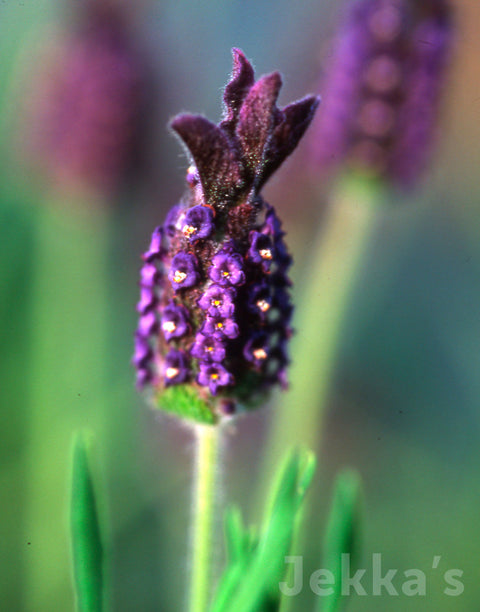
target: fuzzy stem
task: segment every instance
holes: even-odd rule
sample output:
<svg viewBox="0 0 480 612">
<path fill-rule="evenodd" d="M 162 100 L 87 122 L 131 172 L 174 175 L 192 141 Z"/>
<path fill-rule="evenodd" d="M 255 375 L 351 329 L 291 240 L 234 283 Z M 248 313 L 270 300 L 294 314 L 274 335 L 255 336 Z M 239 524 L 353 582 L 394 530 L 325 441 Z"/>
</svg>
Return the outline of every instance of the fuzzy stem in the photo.
<svg viewBox="0 0 480 612">
<path fill-rule="evenodd" d="M 213 530 L 216 495 L 217 465 L 220 430 L 219 426 L 211 426 L 195 425 L 196 445 L 196 462 L 193 488 L 192 511 L 192 536 L 191 545 L 192 559 L 189 608 L 190 612 L 206 612 L 208 606 L 211 589 L 213 547 Z"/>
<path fill-rule="evenodd" d="M 272 430 L 267 445 L 266 461 L 260 484 L 263 489 L 282 450 L 292 444 L 302 444 L 318 451 L 324 415 L 327 404 L 336 362 L 337 350 L 346 312 L 358 273 L 361 269 L 377 215 L 378 203 L 382 191 L 377 183 L 350 178 L 341 183 L 331 198 L 328 215 L 312 249 L 312 257 L 307 269 L 307 279 L 297 304 L 295 327 L 297 331 L 292 343 L 292 366 L 290 372 L 290 388 L 283 398 L 273 421 Z"/>
</svg>

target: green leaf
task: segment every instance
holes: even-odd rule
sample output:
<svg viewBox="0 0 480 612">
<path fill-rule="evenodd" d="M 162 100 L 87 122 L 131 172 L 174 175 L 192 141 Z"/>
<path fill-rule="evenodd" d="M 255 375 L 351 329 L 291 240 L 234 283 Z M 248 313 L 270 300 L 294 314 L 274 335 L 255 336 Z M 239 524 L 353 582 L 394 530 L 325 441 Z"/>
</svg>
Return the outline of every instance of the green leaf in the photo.
<svg viewBox="0 0 480 612">
<path fill-rule="evenodd" d="M 157 407 L 163 410 L 174 413 L 183 418 L 194 421 L 201 424 L 213 425 L 217 422 L 217 418 L 213 411 L 212 407 L 200 397 L 195 389 L 188 385 L 175 385 L 165 389 L 157 399 Z"/>
<path fill-rule="evenodd" d="M 235 509 L 229 511 L 226 517 L 226 526 L 227 548 L 229 557 L 227 567 L 220 581 L 215 600 L 211 608 L 211 612 L 267 612 L 278 610 L 281 595 L 279 584 L 284 578 L 286 572 L 285 557 L 289 554 L 295 529 L 297 525 L 303 500 L 314 474 L 315 462 L 313 454 L 304 450 L 294 450 L 289 453 L 277 480 L 259 538 L 244 529 L 239 511 Z"/>
<path fill-rule="evenodd" d="M 350 567 L 352 572 L 358 567 L 359 549 L 360 515 L 361 497 L 361 483 L 358 474 L 351 470 L 346 470 L 337 476 L 326 532 L 324 546 L 324 561 L 322 567 L 331 571 L 334 577 L 333 591 L 331 595 L 319 598 L 318 610 L 324 612 L 335 612 L 341 609 L 342 603 L 346 604 L 346 599 L 341 595 L 342 579 L 342 555 L 346 554 L 350 555 Z"/>
<path fill-rule="evenodd" d="M 82 612 L 101 612 L 102 608 L 103 588 L 103 551 L 98 514 L 98 505 L 96 499 L 90 462 L 90 449 L 85 436 L 82 432 L 77 436 L 74 442 L 71 487 L 71 501 L 70 518 L 74 581 L 76 593 L 77 611 Z"/>
</svg>

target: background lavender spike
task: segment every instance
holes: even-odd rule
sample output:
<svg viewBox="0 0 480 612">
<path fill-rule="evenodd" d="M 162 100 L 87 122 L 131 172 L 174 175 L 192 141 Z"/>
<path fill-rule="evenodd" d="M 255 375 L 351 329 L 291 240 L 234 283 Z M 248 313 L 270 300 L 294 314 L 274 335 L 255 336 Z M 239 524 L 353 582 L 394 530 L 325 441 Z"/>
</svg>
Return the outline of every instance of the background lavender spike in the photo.
<svg viewBox="0 0 480 612">
<path fill-rule="evenodd" d="M 357 0 L 352 6 L 334 47 L 334 51 L 322 90 L 324 105 L 318 115 L 312 146 L 317 169 L 324 170 L 338 169 L 343 164 L 370 175 L 379 176 L 405 186 L 412 183 L 419 177 L 431 148 L 451 40 L 451 26 L 448 5 L 441 0 L 423 3 L 415 3 L 408 0 Z"/>
</svg>

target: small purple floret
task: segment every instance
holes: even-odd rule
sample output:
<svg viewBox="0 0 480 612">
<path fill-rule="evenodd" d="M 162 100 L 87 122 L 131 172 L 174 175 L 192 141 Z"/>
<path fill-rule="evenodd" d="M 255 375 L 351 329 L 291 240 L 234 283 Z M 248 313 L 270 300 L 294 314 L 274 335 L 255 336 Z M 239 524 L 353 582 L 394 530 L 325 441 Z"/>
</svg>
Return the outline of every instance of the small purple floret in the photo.
<svg viewBox="0 0 480 612">
<path fill-rule="evenodd" d="M 161 318 L 161 328 L 165 338 L 168 341 L 174 338 L 179 338 L 185 335 L 189 329 L 188 316 L 188 312 L 184 307 L 175 305 L 175 304 L 172 300 L 163 310 Z"/>
<path fill-rule="evenodd" d="M 241 256 L 237 254 L 221 251 L 214 256 L 212 260 L 212 266 L 209 271 L 209 276 L 213 282 L 223 286 L 234 285 L 242 285 L 245 281 L 245 274 L 243 270 L 243 262 Z"/>
<path fill-rule="evenodd" d="M 267 317 L 272 305 L 272 299 L 269 286 L 265 281 L 254 285 L 251 287 L 248 301 L 251 311 L 259 315 L 263 321 Z"/>
<path fill-rule="evenodd" d="M 173 349 L 166 355 L 162 371 L 164 378 L 165 386 L 182 383 L 186 381 L 189 375 L 189 369 L 188 367 L 189 363 L 188 356 L 182 351 Z"/>
<path fill-rule="evenodd" d="M 148 337 L 156 331 L 158 327 L 158 323 L 157 318 L 154 312 L 150 311 L 140 317 L 138 326 L 137 331 L 145 337 Z"/>
<path fill-rule="evenodd" d="M 156 304 L 156 298 L 151 288 L 145 287 L 141 287 L 140 292 L 140 299 L 136 307 L 137 311 L 143 314 L 148 310 L 153 308 Z"/>
<path fill-rule="evenodd" d="M 252 363 L 257 368 L 261 368 L 268 358 L 269 354 L 268 339 L 266 334 L 260 333 L 249 340 L 244 347 L 243 354 L 246 360 Z"/>
<path fill-rule="evenodd" d="M 207 311 L 208 314 L 214 317 L 218 317 L 227 318 L 232 316 L 235 308 L 233 301 L 235 293 L 233 289 L 221 287 L 221 286 L 213 283 L 205 292 L 198 302 L 201 309 Z"/>
<path fill-rule="evenodd" d="M 261 233 L 257 231 L 252 231 L 250 234 L 250 247 L 248 252 L 249 258 L 255 263 L 261 263 L 265 270 L 268 270 L 272 262 L 274 255 L 273 244 L 271 238 L 266 234 Z"/>
<path fill-rule="evenodd" d="M 156 284 L 159 277 L 159 273 L 155 265 L 150 263 L 145 263 L 142 267 L 140 273 L 140 286 L 147 288 L 153 288 Z"/>
<path fill-rule="evenodd" d="M 198 282 L 197 261 L 194 255 L 181 251 L 173 257 L 168 277 L 174 289 L 188 288 L 193 286 Z"/>
<path fill-rule="evenodd" d="M 225 357 L 225 348 L 222 340 L 217 337 L 212 335 L 208 336 L 198 333 L 195 338 L 195 342 L 190 352 L 192 356 L 202 360 L 208 361 L 221 362 Z"/>
<path fill-rule="evenodd" d="M 233 384 L 234 380 L 232 374 L 225 369 L 221 364 L 215 363 L 200 363 L 200 370 L 196 381 L 201 385 L 208 386 L 212 395 L 216 395 L 218 387 L 227 386 Z"/>
<path fill-rule="evenodd" d="M 187 210 L 181 221 L 181 232 L 188 238 L 190 242 L 194 242 L 197 240 L 207 238 L 211 233 L 213 229 L 213 213 L 211 208 L 201 205 L 197 205 Z"/>
<path fill-rule="evenodd" d="M 164 248 L 163 244 L 164 238 L 164 232 L 163 228 L 159 225 L 154 231 L 152 235 L 151 242 L 149 248 L 142 256 L 143 260 L 147 262 L 152 262 L 156 260 L 161 258 L 164 254 Z"/>
<path fill-rule="evenodd" d="M 239 333 L 238 325 L 232 319 L 215 316 L 207 316 L 206 319 L 200 331 L 206 335 L 213 335 L 219 338 L 225 337 L 231 339 L 238 337 Z"/>
</svg>

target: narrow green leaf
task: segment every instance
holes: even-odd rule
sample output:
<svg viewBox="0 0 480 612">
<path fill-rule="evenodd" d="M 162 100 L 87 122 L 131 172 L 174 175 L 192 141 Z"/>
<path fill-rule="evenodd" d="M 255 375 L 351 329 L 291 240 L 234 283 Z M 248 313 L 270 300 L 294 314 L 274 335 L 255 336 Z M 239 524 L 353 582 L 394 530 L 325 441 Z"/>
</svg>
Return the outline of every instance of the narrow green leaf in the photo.
<svg viewBox="0 0 480 612">
<path fill-rule="evenodd" d="M 286 572 L 285 557 L 289 554 L 295 529 L 305 494 L 313 476 L 315 463 L 313 454 L 304 450 L 295 450 L 290 452 L 279 474 L 264 521 L 263 528 L 258 542 L 250 540 L 245 546 L 247 534 L 241 527 L 241 520 L 231 514 L 227 521 L 227 537 L 229 549 L 234 551 L 220 583 L 211 612 L 270 612 L 278 609 L 281 595 L 279 585 L 282 581 Z"/>
<path fill-rule="evenodd" d="M 346 470 L 337 476 L 325 537 L 324 550 L 324 562 L 322 567 L 331 571 L 334 577 L 333 591 L 331 595 L 319 598 L 318 610 L 324 612 L 337 612 L 347 600 L 341 595 L 342 580 L 342 555 L 348 554 L 351 571 L 355 571 L 358 565 L 359 549 L 360 514 L 361 496 L 361 483 L 358 474 L 351 470 Z"/>
<path fill-rule="evenodd" d="M 103 586 L 103 554 L 97 504 L 89 458 L 89 445 L 84 434 L 78 434 L 74 442 L 71 485 L 71 501 L 70 518 L 74 581 L 76 593 L 77 611 L 82 612 L 101 612 L 102 608 Z"/>
</svg>

